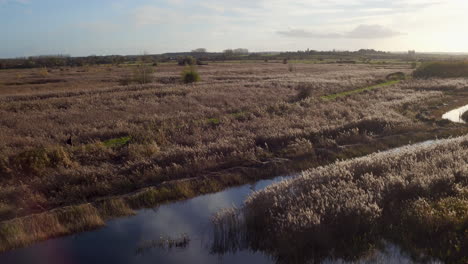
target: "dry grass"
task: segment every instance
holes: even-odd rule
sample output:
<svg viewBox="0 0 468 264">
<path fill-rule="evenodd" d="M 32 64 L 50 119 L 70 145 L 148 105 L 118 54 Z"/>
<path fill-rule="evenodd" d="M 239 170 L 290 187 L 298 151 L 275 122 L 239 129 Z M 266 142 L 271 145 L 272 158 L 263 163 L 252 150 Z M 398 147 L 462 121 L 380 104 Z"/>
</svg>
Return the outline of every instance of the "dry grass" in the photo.
<svg viewBox="0 0 468 264">
<path fill-rule="evenodd" d="M 0 93 L 0 219 L 5 220 L 72 204 L 92 203 L 103 197 L 128 193 L 146 187 L 181 179 L 200 176 L 236 167 L 246 167 L 278 158 L 295 158 L 312 154 L 316 163 L 330 160 L 329 150 L 339 150 L 340 146 L 372 142 L 373 139 L 422 127 L 410 116 L 400 114 L 400 109 L 407 104 L 416 108 L 432 98 L 440 98 L 446 90 L 460 89 L 465 83 L 461 80 L 411 80 L 387 87 L 326 101 L 319 97 L 369 86 L 391 73 L 395 69 L 377 69 L 369 65 L 330 65 L 296 64 L 295 72 L 289 72 L 281 63 L 231 64 L 216 63 L 197 67 L 203 81 L 188 86 L 180 83 L 180 67 L 174 64 L 158 66 L 152 83 L 123 86 L 117 85 L 122 76 L 133 72 L 133 66 L 72 68 L 49 70 L 48 79 L 61 82 L 37 82 L 47 77 L 40 76 L 37 69 L 0 71 L 0 79 L 3 83 Z M 124 215 L 141 206 L 192 196 L 200 193 L 194 186 L 214 190 L 223 185 L 212 186 L 210 181 L 204 185 L 197 185 L 151 191 L 132 202 L 96 205 L 103 220 L 110 215 Z M 72 146 L 65 144 L 72 134 Z M 301 88 L 307 91 L 306 96 L 301 95 Z"/>
<path fill-rule="evenodd" d="M 51 234 L 58 236 L 87 230 L 99 227 L 104 225 L 104 221 L 100 218 L 96 208 L 88 204 L 60 209 L 50 212 L 43 213 L 22 218 L 18 218 L 0 223 L 0 252 L 17 247 L 27 245 L 33 242 L 51 237 Z"/>
<path fill-rule="evenodd" d="M 402 244 L 417 256 L 424 255 L 438 258 L 449 263 L 466 263 L 468 221 L 468 137 L 464 137 L 441 141 L 433 145 L 408 148 L 395 152 L 375 154 L 361 158 L 338 162 L 331 165 L 304 171 L 300 177 L 267 187 L 266 189 L 255 193 L 248 198 L 241 210 L 229 210 L 220 213 L 215 220 L 217 241 L 221 244 L 215 244 L 215 249 L 219 252 L 230 250 L 229 245 L 235 243 L 237 248 L 248 248 L 265 251 L 282 260 L 319 259 L 332 251 L 339 256 L 354 257 L 356 252 L 364 252 L 380 239 L 385 238 Z"/>
</svg>

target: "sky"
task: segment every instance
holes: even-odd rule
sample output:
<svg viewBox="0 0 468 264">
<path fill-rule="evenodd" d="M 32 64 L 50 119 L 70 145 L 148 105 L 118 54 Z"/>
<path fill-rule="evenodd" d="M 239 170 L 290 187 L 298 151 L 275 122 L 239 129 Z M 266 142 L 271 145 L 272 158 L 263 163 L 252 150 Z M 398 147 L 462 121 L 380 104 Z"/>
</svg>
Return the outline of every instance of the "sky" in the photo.
<svg viewBox="0 0 468 264">
<path fill-rule="evenodd" d="M 403 51 L 412 50 L 428 52 L 468 52 L 468 0 L 235 0 L 42 0 L 0 0 L 0 58 L 40 55 L 65 54 L 76 56 L 121 54 L 120 55 L 190 51 L 197 48 L 204 48 L 213 52 L 231 48 L 245 48 L 254 51 L 334 50 L 357 50 L 363 48 L 390 51 Z"/>
</svg>

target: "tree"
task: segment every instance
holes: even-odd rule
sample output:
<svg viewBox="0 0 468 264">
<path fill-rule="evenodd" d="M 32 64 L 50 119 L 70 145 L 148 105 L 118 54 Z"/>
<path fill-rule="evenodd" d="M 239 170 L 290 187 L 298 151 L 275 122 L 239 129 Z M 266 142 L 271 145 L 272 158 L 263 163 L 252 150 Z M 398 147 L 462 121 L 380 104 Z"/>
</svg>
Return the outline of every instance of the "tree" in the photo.
<svg viewBox="0 0 468 264">
<path fill-rule="evenodd" d="M 184 57 L 179 57 L 178 59 L 178 63 L 180 66 L 189 65 L 195 65 L 196 63 L 196 59 L 194 57 L 190 56 L 182 56 Z"/>
<path fill-rule="evenodd" d="M 228 57 L 233 55 L 234 53 L 235 52 L 231 49 L 227 49 L 223 51 L 223 54 Z"/>
<path fill-rule="evenodd" d="M 240 48 L 236 48 L 238 49 L 234 49 L 233 52 L 235 54 L 247 54 L 249 53 L 248 49 Z"/>
<path fill-rule="evenodd" d="M 204 48 L 199 48 L 192 50 L 192 53 L 205 53 L 208 51 Z"/>
</svg>

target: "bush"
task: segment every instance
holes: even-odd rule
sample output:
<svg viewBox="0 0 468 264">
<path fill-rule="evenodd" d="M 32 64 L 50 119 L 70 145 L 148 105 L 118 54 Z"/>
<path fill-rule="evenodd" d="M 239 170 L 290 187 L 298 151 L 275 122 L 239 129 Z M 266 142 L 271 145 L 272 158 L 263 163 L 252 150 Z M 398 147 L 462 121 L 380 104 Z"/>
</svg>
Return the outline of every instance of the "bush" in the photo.
<svg viewBox="0 0 468 264">
<path fill-rule="evenodd" d="M 468 77 L 468 61 L 442 61 L 438 62 L 434 62 L 424 63 L 418 68 L 414 71 L 413 76 L 417 78 L 430 78 L 432 77 L 447 78 Z"/>
<path fill-rule="evenodd" d="M 132 74 L 127 74 L 123 76 L 118 81 L 120 85 L 129 85 L 132 83 L 145 84 L 150 83 L 153 81 L 154 77 L 153 75 L 155 71 L 153 66 L 142 64 L 138 64 L 133 70 Z"/>
<path fill-rule="evenodd" d="M 183 57 L 179 57 L 178 60 L 178 65 L 183 66 L 189 65 L 191 66 L 196 64 L 196 59 L 194 57 L 190 56 L 185 56 Z"/>
<path fill-rule="evenodd" d="M 305 84 L 300 84 L 297 88 L 298 92 L 295 98 L 296 101 L 300 101 L 307 98 L 311 96 L 313 91 L 313 87 L 309 85 Z"/>
<path fill-rule="evenodd" d="M 200 81 L 201 79 L 198 73 L 194 67 L 189 67 L 182 72 L 182 81 L 185 83 L 191 83 Z"/>
<path fill-rule="evenodd" d="M 154 70 L 152 66 L 141 64 L 142 65 L 138 65 L 134 70 L 133 75 L 133 82 L 140 84 L 144 84 L 151 83 L 153 80 L 153 76 Z"/>
</svg>

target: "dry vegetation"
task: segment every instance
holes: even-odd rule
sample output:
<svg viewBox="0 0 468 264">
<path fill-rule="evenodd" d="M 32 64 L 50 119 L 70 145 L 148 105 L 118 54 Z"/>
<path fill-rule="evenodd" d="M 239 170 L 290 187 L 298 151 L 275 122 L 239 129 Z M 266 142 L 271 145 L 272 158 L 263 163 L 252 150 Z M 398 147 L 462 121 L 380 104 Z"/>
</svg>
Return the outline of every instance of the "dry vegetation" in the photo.
<svg viewBox="0 0 468 264">
<path fill-rule="evenodd" d="M 399 70 L 409 75 L 409 69 L 379 68 L 369 65 L 329 65 L 297 64 L 292 72 L 288 70 L 288 66 L 280 63 L 218 63 L 197 67 L 202 81 L 186 85 L 181 78 L 182 66 L 164 64 L 145 72 L 145 82 L 120 85 L 124 76 L 139 76 L 138 66 L 99 66 L 48 70 L 46 75 L 41 69 L 0 71 L 0 220 L 6 220 L 69 205 L 85 204 L 107 196 L 125 194 L 147 186 L 157 186 L 164 182 L 197 177 L 234 168 L 254 166 L 280 158 L 293 160 L 308 154 L 311 166 L 324 163 L 339 157 L 338 153 L 347 146 L 367 144 L 369 149 L 349 155 L 361 155 L 377 149 L 376 140 L 413 131 L 438 128 L 437 123 L 429 123 L 416 118 L 421 107 L 431 101 L 435 107 L 441 104 L 445 91 L 464 91 L 468 81 L 461 79 L 437 80 L 408 80 L 350 94 L 345 92 L 375 86 L 392 73 Z M 140 203 L 150 206 L 157 202 L 193 196 L 198 192 L 189 188 L 192 193 L 176 192 L 162 192 L 166 197 Z M 120 206 L 123 214 L 141 206 L 133 199 Z M 57 235 L 79 229 L 70 227 L 65 229 L 57 228 L 48 235 Z M 27 243 L 45 237 L 39 234 L 34 238 L 34 234 L 24 239 Z M 341 93 L 346 95 L 326 100 L 321 97 Z M 98 206 L 98 214 L 105 220 L 106 210 Z M 0 236 L 6 241 L 11 237 L 2 231 Z M 16 241 L 4 247 L 19 246 L 21 242 Z M 395 139 L 393 145 L 406 144 Z M 72 135 L 72 145 L 65 144 Z M 212 186 L 206 190 L 217 190 Z M 10 221 L 24 221 L 20 218 Z"/>
<path fill-rule="evenodd" d="M 414 257 L 427 256 L 439 258 L 447 263 L 467 263 L 468 245 L 468 136 L 459 138 L 441 141 L 429 146 L 408 147 L 399 151 L 375 154 L 361 158 L 339 162 L 326 166 L 304 171 L 301 176 L 271 186 L 250 196 L 240 210 L 228 210 L 221 213 L 215 218 L 216 230 L 214 251 L 221 252 L 245 248 L 267 252 L 282 262 L 303 263 L 307 260 L 319 260 L 332 252 L 338 257 L 351 258 L 364 253 L 383 238 L 396 242 L 412 252 Z"/>
<path fill-rule="evenodd" d="M 458 60 L 448 61 L 430 62 L 424 63 L 414 72 L 414 76 L 420 78 L 451 78 L 464 77 L 468 77 L 468 61 Z"/>
</svg>

